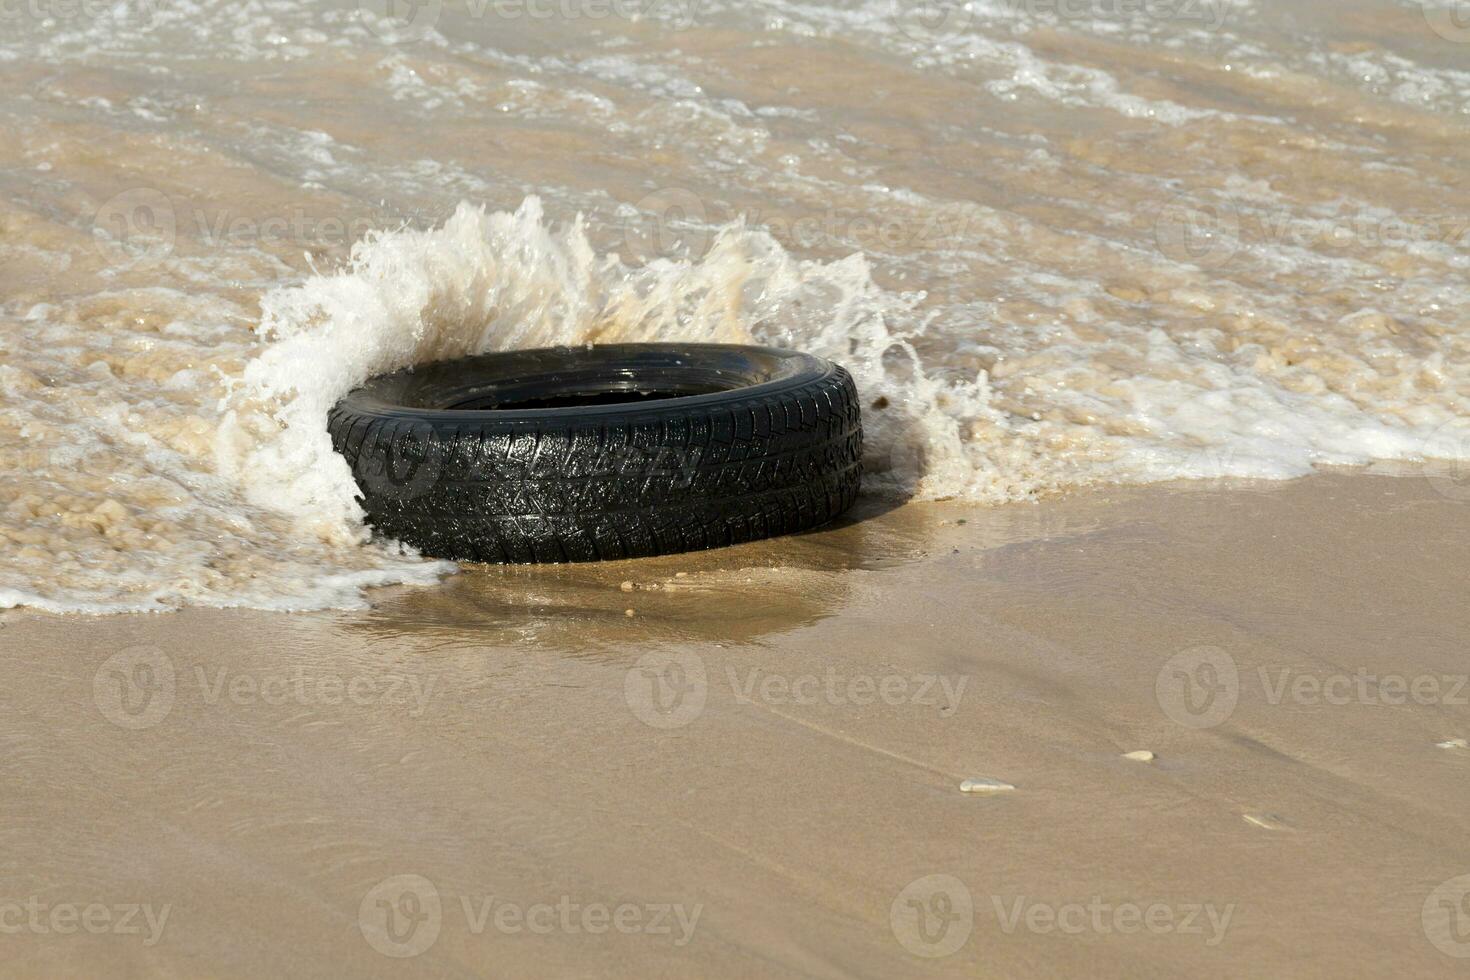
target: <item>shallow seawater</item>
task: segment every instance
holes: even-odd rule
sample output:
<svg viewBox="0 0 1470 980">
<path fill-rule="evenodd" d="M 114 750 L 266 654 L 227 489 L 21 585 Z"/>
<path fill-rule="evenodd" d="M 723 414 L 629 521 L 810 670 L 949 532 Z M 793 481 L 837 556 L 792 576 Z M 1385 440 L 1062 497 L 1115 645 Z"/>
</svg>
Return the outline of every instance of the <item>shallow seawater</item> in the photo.
<svg viewBox="0 0 1470 980">
<path fill-rule="evenodd" d="M 360 605 L 366 585 L 431 581 L 446 569 L 365 534 L 350 478 L 323 431 L 327 407 L 370 374 L 479 350 L 616 340 L 751 340 L 812 349 L 850 366 L 867 402 L 872 492 L 997 503 L 1105 483 L 1299 475 L 1318 465 L 1470 457 L 1470 28 L 1450 2 L 1220 0 L 1017 0 L 728 3 L 724 0 L 366 0 L 359 6 L 264 2 L 26 0 L 0 8 L 0 565 L 0 605 L 103 612 L 199 605 L 291 609 Z"/>
</svg>

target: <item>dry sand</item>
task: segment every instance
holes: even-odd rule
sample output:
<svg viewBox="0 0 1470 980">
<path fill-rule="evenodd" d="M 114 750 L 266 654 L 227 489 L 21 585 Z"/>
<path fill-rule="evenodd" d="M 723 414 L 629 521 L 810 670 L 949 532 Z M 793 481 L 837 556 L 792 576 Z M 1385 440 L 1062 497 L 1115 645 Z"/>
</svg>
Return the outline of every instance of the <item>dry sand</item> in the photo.
<svg viewBox="0 0 1470 980">
<path fill-rule="evenodd" d="M 606 566 L 470 570 L 434 589 L 380 591 L 370 612 L 286 616 L 212 611 L 96 619 L 7 613 L 0 662 L 0 957 L 5 975 L 350 976 L 1037 976 L 1448 975 L 1465 970 L 1469 932 L 1470 802 L 1466 657 L 1467 506 L 1419 479 L 1329 473 L 1293 483 L 1112 489 L 1063 500 L 990 509 L 914 504 L 797 539 L 695 556 Z"/>
</svg>

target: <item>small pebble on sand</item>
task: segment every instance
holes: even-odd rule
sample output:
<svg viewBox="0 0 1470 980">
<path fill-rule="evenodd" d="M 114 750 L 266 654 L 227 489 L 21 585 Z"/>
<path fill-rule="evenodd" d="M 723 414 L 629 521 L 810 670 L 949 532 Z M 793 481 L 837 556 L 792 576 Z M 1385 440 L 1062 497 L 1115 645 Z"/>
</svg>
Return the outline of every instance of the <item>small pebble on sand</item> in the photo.
<svg viewBox="0 0 1470 980">
<path fill-rule="evenodd" d="M 961 782 L 959 788 L 963 793 L 992 793 L 1010 791 L 1016 789 L 1013 785 L 995 779 L 984 777 L 966 779 Z"/>
<path fill-rule="evenodd" d="M 631 592 L 634 590 L 635 586 L 634 582 L 630 581 L 623 581 L 620 586 L 621 591 L 626 592 Z"/>
<path fill-rule="evenodd" d="M 1465 738 L 1452 738 L 1436 743 L 1438 748 L 1447 749 L 1464 749 L 1470 746 Z"/>
<path fill-rule="evenodd" d="M 1137 750 L 1125 753 L 1122 757 L 1127 760 L 1141 762 L 1150 762 L 1154 760 L 1155 756 L 1153 752 L 1148 750 Z"/>
<path fill-rule="evenodd" d="M 681 571 L 674 574 L 676 578 L 684 578 L 688 576 L 688 572 L 685 571 Z"/>
<path fill-rule="evenodd" d="M 625 617 L 635 617 L 635 610 L 631 608 L 625 609 Z"/>
</svg>

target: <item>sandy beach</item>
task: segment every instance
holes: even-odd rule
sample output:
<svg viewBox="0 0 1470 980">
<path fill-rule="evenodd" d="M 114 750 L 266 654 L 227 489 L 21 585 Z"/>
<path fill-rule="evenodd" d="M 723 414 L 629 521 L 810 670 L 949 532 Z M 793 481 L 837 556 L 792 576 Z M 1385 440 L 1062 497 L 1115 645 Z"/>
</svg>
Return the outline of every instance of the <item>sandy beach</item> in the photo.
<svg viewBox="0 0 1470 980">
<path fill-rule="evenodd" d="M 1329 473 L 1290 483 L 1174 484 L 987 509 L 940 503 L 866 509 L 841 526 L 780 542 L 623 565 L 467 570 L 436 587 L 377 590 L 370 612 L 287 615 L 217 610 L 92 618 L 9 612 L 0 631 L 0 736 L 6 748 L 0 949 L 8 975 L 322 976 L 1018 976 L 1456 975 L 1463 967 L 1470 713 L 1461 640 L 1470 624 L 1460 588 L 1469 552 L 1463 506 L 1421 479 Z"/>
<path fill-rule="evenodd" d="M 1461 0 L 156 0 L 0 0 L 0 977 L 1310 977 L 1462 976 L 1470 959 L 1470 479 L 1470 24 Z M 528 349 L 574 351 L 649 343 L 755 345 L 804 352 L 850 371 L 853 394 L 803 396 L 726 435 L 694 416 L 512 440 L 475 416 L 388 465 L 423 433 L 341 408 L 384 375 Z M 855 494 L 861 410 L 863 488 L 848 516 L 816 531 L 734 548 L 607 565 L 455 568 L 401 547 L 526 524 L 559 535 L 700 546 L 821 521 Z M 614 395 L 774 397 L 752 374 L 678 367 L 689 386 L 651 386 L 623 367 L 579 379 L 572 407 Z M 441 408 L 507 419 L 519 371 L 444 387 Z M 439 556 L 577 556 L 549 536 L 544 549 L 431 550 Z M 646 501 L 687 491 L 720 498 L 649 516 Z"/>
</svg>

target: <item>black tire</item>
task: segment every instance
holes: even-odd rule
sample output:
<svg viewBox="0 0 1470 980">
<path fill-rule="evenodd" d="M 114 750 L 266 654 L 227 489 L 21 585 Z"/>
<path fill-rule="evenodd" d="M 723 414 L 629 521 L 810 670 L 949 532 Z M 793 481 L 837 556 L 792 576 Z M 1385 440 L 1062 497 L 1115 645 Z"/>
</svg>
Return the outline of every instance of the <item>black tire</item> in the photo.
<svg viewBox="0 0 1470 980">
<path fill-rule="evenodd" d="M 628 558 L 711 548 L 814 528 L 844 512 L 857 497 L 861 475 L 862 429 L 855 385 L 845 369 L 810 355 L 769 348 L 726 345 L 627 344 L 505 352 L 431 364 L 376 378 L 341 399 L 328 416 L 333 445 L 352 468 L 369 522 L 379 534 L 409 543 L 428 556 L 495 563 L 568 562 Z"/>
</svg>

